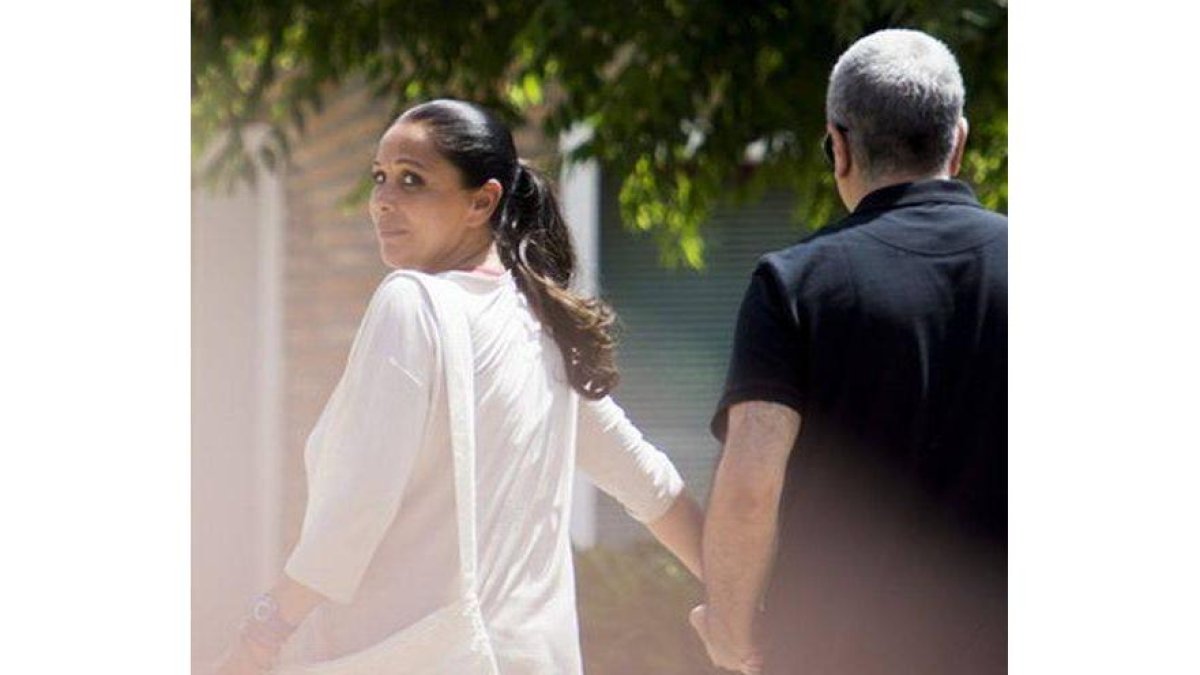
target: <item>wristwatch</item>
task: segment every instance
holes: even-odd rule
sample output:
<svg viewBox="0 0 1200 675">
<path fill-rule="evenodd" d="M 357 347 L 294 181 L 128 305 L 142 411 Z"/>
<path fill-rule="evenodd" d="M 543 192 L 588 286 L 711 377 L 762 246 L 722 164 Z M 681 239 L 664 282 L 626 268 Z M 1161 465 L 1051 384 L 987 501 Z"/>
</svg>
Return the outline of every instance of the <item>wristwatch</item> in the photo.
<svg viewBox="0 0 1200 675">
<path fill-rule="evenodd" d="M 269 593 L 264 593 L 255 597 L 252 602 L 249 614 L 244 622 L 242 630 L 244 636 L 264 647 L 277 651 L 291 635 L 297 627 L 287 622 L 281 617 L 279 605 Z"/>
</svg>

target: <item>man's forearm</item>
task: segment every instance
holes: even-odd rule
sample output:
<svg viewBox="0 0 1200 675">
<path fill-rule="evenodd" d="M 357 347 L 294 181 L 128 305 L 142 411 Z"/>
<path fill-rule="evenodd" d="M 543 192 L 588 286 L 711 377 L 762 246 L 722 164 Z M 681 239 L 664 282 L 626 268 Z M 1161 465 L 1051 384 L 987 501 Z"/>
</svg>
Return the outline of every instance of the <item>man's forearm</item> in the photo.
<svg viewBox="0 0 1200 675">
<path fill-rule="evenodd" d="M 783 489 L 787 464 L 801 425 L 800 414 L 788 406 L 772 402 L 749 401 L 730 406 L 726 444 L 715 476 L 704 533 L 703 544 L 708 622 L 716 631 L 723 632 L 741 649 L 754 644 L 753 628 L 758 609 L 773 563 L 780 497 Z"/>
<path fill-rule="evenodd" d="M 709 505 L 703 540 L 703 557 L 709 621 L 717 630 L 725 631 L 737 644 L 750 644 L 753 639 L 753 627 L 760 600 L 770 573 L 774 553 L 779 495 L 778 480 L 768 477 L 764 479 L 726 455 L 718 468 Z"/>
</svg>

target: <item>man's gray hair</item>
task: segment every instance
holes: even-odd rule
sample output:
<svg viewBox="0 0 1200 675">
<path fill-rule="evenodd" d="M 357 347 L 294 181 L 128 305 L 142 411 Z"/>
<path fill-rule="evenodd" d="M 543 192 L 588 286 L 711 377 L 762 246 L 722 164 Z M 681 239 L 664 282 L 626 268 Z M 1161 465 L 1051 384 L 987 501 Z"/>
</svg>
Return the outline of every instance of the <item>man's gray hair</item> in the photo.
<svg viewBox="0 0 1200 675">
<path fill-rule="evenodd" d="M 954 147 L 956 125 L 962 114 L 965 92 L 957 61 L 944 43 L 920 31 L 887 28 L 860 39 L 843 53 L 833 68 L 827 93 L 826 112 L 828 121 L 844 128 L 855 161 L 863 164 L 868 178 L 897 173 L 931 174 L 939 171 L 949 159 Z"/>
</svg>

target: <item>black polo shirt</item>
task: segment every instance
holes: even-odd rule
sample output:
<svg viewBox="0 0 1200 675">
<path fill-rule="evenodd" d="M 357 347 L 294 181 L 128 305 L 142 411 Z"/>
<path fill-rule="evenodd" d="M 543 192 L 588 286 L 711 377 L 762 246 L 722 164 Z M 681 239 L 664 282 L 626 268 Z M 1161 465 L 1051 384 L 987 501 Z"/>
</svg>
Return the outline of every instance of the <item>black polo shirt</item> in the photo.
<svg viewBox="0 0 1200 675">
<path fill-rule="evenodd" d="M 890 186 L 869 194 L 847 218 L 760 260 L 740 309 L 725 392 L 713 421 L 713 432 L 723 441 L 727 408 L 740 401 L 759 400 L 788 404 L 802 415 L 801 431 L 789 461 L 781 505 L 777 559 L 766 601 L 771 646 L 767 673 L 985 672 L 1004 667 L 1007 415 L 1007 218 L 982 208 L 966 184 L 946 179 Z"/>
</svg>

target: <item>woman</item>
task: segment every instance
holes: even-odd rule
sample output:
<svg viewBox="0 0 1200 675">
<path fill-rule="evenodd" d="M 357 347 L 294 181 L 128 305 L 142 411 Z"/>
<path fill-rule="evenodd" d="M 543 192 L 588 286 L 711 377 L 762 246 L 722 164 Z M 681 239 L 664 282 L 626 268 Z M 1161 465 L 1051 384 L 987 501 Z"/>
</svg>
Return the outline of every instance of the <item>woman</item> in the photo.
<svg viewBox="0 0 1200 675">
<path fill-rule="evenodd" d="M 349 658 L 421 621 L 453 600 L 459 575 L 453 459 L 440 360 L 450 353 L 428 288 L 450 283 L 456 293 L 452 311 L 466 315 L 474 392 L 474 478 L 478 608 L 498 672 L 557 675 L 581 672 L 569 527 L 574 466 L 620 502 L 699 578 L 701 512 L 667 457 L 646 442 L 607 395 L 618 380 L 613 358 L 612 313 L 602 302 L 579 298 L 568 290 L 575 260 L 560 209 L 547 180 L 518 160 L 510 131 L 485 110 L 463 101 L 435 100 L 409 109 L 382 135 L 374 162 L 370 211 L 384 262 L 397 270 L 376 291 L 352 348 L 347 369 L 309 439 L 305 454 L 309 496 L 301 536 L 276 587 L 256 600 L 238 641 L 221 664 L 222 673 L 261 673 L 277 662 L 310 663 Z"/>
</svg>

